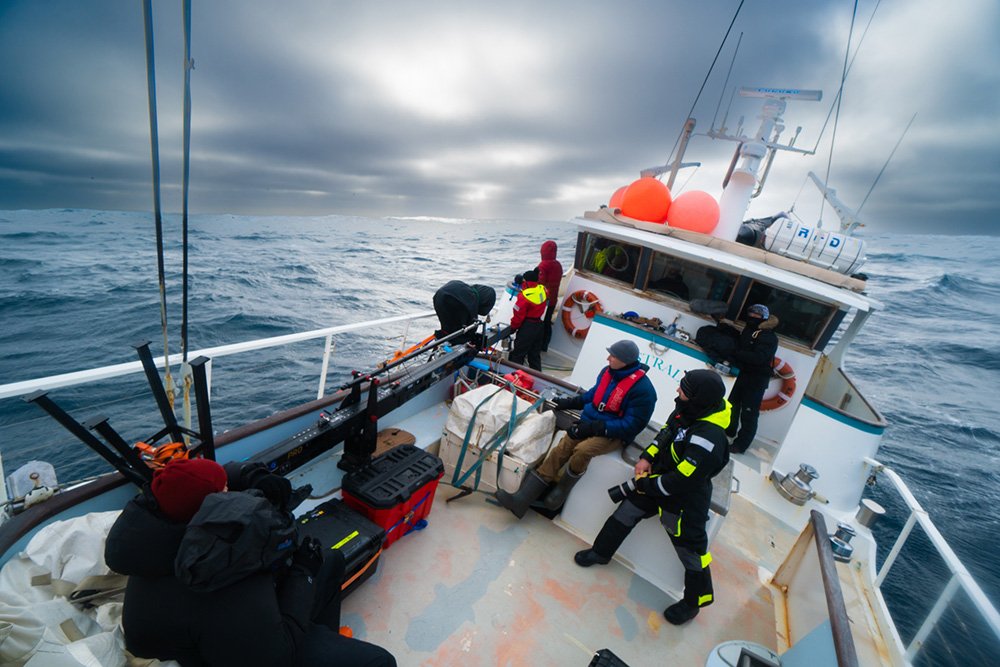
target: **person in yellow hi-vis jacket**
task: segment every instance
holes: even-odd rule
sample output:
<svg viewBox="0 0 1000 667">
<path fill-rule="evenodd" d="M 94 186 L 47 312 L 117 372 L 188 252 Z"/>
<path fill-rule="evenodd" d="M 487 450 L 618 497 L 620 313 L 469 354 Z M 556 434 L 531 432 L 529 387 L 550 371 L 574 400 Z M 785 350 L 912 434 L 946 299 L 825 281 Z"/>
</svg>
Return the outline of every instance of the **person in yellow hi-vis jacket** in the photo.
<svg viewBox="0 0 1000 667">
<path fill-rule="evenodd" d="M 516 300 L 510 324 L 511 329 L 516 333 L 513 349 L 509 356 L 509 360 L 522 365 L 526 358 L 529 367 L 538 371 L 542 371 L 541 352 L 544 342 L 544 334 L 543 317 L 547 309 L 548 294 L 544 285 L 540 284 L 537 270 L 533 269 L 522 274 L 521 289 Z"/>
<path fill-rule="evenodd" d="M 713 370 L 695 370 L 687 373 L 680 382 L 676 406 L 652 444 L 644 451 L 635 467 L 635 478 L 609 490 L 609 494 L 619 505 L 603 526 L 592 547 L 575 554 L 574 561 L 582 567 L 608 563 L 617 549 L 640 520 L 657 515 L 668 535 L 685 570 L 683 598 L 663 611 L 666 620 L 677 626 L 694 618 L 702 607 L 714 602 L 706 528 L 712 493 L 712 478 L 724 468 L 729 460 L 728 442 L 725 431 L 730 422 L 731 406 L 725 399 L 725 388 L 721 377 Z"/>
</svg>

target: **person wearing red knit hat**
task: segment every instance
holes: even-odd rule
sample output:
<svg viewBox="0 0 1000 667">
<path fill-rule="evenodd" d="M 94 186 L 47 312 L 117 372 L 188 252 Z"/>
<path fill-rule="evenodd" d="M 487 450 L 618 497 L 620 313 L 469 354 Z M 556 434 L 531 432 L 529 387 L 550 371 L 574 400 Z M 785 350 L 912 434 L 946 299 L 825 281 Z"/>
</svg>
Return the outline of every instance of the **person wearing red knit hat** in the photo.
<svg viewBox="0 0 1000 667">
<path fill-rule="evenodd" d="M 228 511 L 258 526 L 267 526 L 276 516 L 294 520 L 287 508 L 290 484 L 280 475 L 248 475 L 244 465 L 234 464 L 231 493 L 226 469 L 210 459 L 175 460 L 155 472 L 151 484 L 128 503 L 110 531 L 105 544 L 105 561 L 112 571 L 129 576 L 121 615 L 126 647 L 136 657 L 178 661 L 181 665 L 254 666 L 282 665 L 396 667 L 395 658 L 381 647 L 340 635 L 340 591 L 346 564 L 340 550 L 323 550 L 320 544 L 309 537 L 301 540 L 279 570 L 270 565 L 243 574 L 239 553 L 214 548 L 225 539 L 206 544 L 203 529 Z M 265 477 L 285 483 L 259 485 Z M 236 539 L 228 548 L 248 544 Z M 190 562 L 200 565 L 193 577 Z"/>
<path fill-rule="evenodd" d="M 195 515 L 205 498 L 210 494 L 225 491 L 227 487 L 227 474 L 221 465 L 209 459 L 200 458 L 170 461 L 165 467 L 155 471 L 151 486 L 152 493 L 162 513 L 172 521 L 186 523 Z"/>
</svg>

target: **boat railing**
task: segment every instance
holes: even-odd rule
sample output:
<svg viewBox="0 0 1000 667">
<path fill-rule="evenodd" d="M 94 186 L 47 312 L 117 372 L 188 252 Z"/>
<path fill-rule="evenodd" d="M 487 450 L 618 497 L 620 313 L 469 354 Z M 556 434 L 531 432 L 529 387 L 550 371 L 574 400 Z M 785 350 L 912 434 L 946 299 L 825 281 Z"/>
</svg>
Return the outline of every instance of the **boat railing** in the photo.
<svg viewBox="0 0 1000 667">
<path fill-rule="evenodd" d="M 188 353 L 192 359 L 202 355 L 211 359 L 321 338 L 325 338 L 317 398 L 324 396 L 330 362 L 335 350 L 334 335 L 381 327 L 396 323 L 407 323 L 400 346 L 405 348 L 410 325 L 413 321 L 433 316 L 435 311 L 422 311 L 414 313 L 272 337 L 201 349 Z M 0 399 L 22 396 L 37 390 L 47 390 L 78 385 L 141 372 L 143 368 L 140 361 L 136 361 L 0 385 Z M 166 360 L 162 356 L 153 359 L 158 369 L 166 366 Z"/>
<path fill-rule="evenodd" d="M 859 663 L 857 652 L 850 630 L 850 624 L 830 542 L 828 538 L 825 520 L 820 512 L 813 510 L 808 522 L 785 559 L 774 575 L 771 582 L 781 593 L 783 603 L 777 608 L 780 615 L 779 626 L 787 629 L 784 638 L 786 642 L 783 663 L 794 654 L 796 658 L 793 664 L 806 664 L 802 652 L 808 653 L 812 659 L 827 664 L 835 663 L 841 667 L 857 667 Z M 822 583 L 825 605 L 816 604 L 814 595 L 806 592 L 814 588 L 817 581 Z M 816 654 L 828 650 L 835 655 Z M 826 641 L 818 640 L 819 636 L 825 636 Z"/>
<path fill-rule="evenodd" d="M 955 595 L 961 589 L 1000 642 L 1000 615 L 987 596 L 938 530 L 929 516 L 897 473 L 877 460 L 867 457 L 863 460 L 874 472 L 884 475 L 891 483 L 909 510 L 909 515 L 900 533 L 876 575 L 875 586 L 881 587 L 916 525 L 920 525 L 948 569 L 951 577 L 914 636 L 905 648 L 905 658 L 908 663 L 913 661 L 920 652 L 929 636 L 949 606 L 955 602 Z"/>
<path fill-rule="evenodd" d="M 288 345 L 316 339 L 325 338 L 317 395 L 317 399 L 323 398 L 326 392 L 327 376 L 335 349 L 334 337 L 346 333 L 383 328 L 399 323 L 405 323 L 405 328 L 398 346 L 402 349 L 406 348 L 411 322 L 434 316 L 434 311 L 422 311 L 413 313 L 272 337 L 201 349 L 189 353 L 191 360 L 203 355 L 209 359 L 206 370 L 210 384 L 212 361 L 221 357 Z M 36 391 L 86 385 L 109 379 L 143 372 L 142 361 L 134 361 L 0 385 L 0 401 L 21 397 Z M 11 500 L 7 496 L 2 459 L 0 459 L 0 509 Z M 163 356 L 153 359 L 157 368 L 163 368 L 167 365 Z M 17 421 L 0 426 L 0 431 L 21 425 Z M 179 362 L 180 356 L 171 358 L 171 366 Z M 389 340 L 396 337 L 387 335 L 384 339 Z M 10 444 L 11 440 L 4 436 L 3 440 Z M 77 483 L 77 479 L 69 485 Z"/>
</svg>

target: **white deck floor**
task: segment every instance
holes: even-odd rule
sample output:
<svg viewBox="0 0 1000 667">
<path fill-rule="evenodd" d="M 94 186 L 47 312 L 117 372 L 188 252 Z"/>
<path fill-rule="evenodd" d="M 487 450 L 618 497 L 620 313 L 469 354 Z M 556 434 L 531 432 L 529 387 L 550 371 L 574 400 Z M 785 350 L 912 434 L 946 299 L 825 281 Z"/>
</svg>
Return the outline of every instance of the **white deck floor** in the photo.
<svg viewBox="0 0 1000 667">
<path fill-rule="evenodd" d="M 753 524 L 747 503 L 735 497 L 731 514 L 712 549 L 715 559 L 712 567 L 717 602 L 684 627 L 668 625 L 660 612 L 674 601 L 617 562 L 587 569 L 574 565 L 573 554 L 587 545 L 533 511 L 520 521 L 479 494 L 445 503 L 457 490 L 441 484 L 425 530 L 405 536 L 383 553 L 378 572 L 344 601 L 343 622 L 353 628 L 355 637 L 383 645 L 395 655 L 400 665 L 485 665 L 495 666 L 550 665 L 588 665 L 593 651 L 608 647 L 632 667 L 673 664 L 701 666 L 713 647 L 726 640 L 745 639 L 776 649 L 774 602 L 758 571 L 759 551 L 780 551 L 784 545 L 770 546 L 776 537 L 766 531 L 760 540 L 725 527 Z M 724 537 L 729 533 L 740 540 L 748 540 L 751 554 Z M 791 533 L 777 537 L 780 542 L 795 540 Z"/>
</svg>

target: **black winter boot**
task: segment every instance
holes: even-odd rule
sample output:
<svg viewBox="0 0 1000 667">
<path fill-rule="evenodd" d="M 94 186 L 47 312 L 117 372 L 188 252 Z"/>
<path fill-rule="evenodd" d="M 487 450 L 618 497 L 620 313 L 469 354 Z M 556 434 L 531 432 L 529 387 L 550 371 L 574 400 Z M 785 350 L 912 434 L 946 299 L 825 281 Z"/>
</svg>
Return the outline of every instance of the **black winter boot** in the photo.
<svg viewBox="0 0 1000 667">
<path fill-rule="evenodd" d="M 536 500 L 548 487 L 548 483 L 533 470 L 529 470 L 516 493 L 511 494 L 499 488 L 496 493 L 496 498 L 501 505 L 509 510 L 519 519 L 524 516 L 532 502 Z"/>
<path fill-rule="evenodd" d="M 560 509 L 563 505 L 568 497 L 570 491 L 584 474 L 575 474 L 571 471 L 568 462 L 564 467 L 562 475 L 556 487 L 547 494 L 542 500 L 545 509 L 553 511 Z"/>
<path fill-rule="evenodd" d="M 673 625 L 681 625 L 693 619 L 699 612 L 699 607 L 690 605 L 687 601 L 682 600 L 666 608 L 663 614 L 666 620 Z"/>
<path fill-rule="evenodd" d="M 577 552 L 574 557 L 574 561 L 581 567 L 589 567 L 596 564 L 605 564 L 609 563 L 614 554 L 631 531 L 631 528 L 622 523 L 613 517 L 609 517 L 596 538 L 592 548 Z"/>
</svg>

